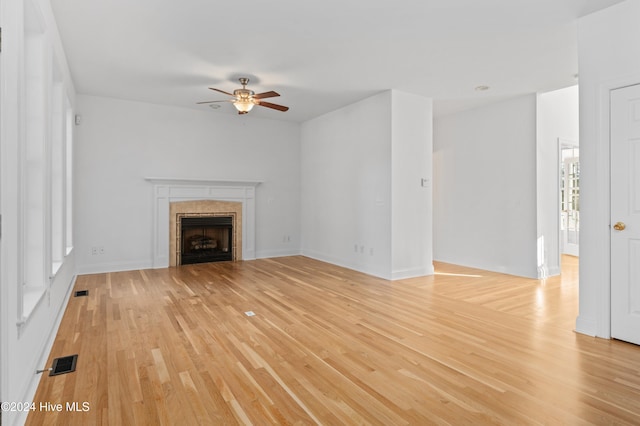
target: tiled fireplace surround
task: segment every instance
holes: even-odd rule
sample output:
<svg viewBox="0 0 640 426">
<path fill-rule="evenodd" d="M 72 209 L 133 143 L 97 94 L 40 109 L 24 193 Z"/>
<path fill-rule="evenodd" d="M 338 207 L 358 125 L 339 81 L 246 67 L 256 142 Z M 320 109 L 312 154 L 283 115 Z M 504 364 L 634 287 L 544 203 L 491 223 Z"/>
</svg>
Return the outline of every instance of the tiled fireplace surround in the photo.
<svg viewBox="0 0 640 426">
<path fill-rule="evenodd" d="M 178 265 L 176 239 L 179 233 L 179 221 L 182 216 L 234 216 L 234 233 L 233 240 L 234 260 L 249 260 L 255 258 L 255 187 L 261 182 L 253 181 L 236 181 L 197 179 L 159 178 L 145 178 L 154 185 L 153 198 L 153 229 L 153 268 L 161 268 Z"/>
<path fill-rule="evenodd" d="M 178 244 L 182 239 L 181 222 L 182 218 L 196 217 L 232 217 L 232 260 L 242 260 L 242 204 L 239 202 L 234 202 L 211 200 L 198 200 L 194 201 L 170 202 L 169 241 L 169 267 L 181 265 L 181 250 Z"/>
</svg>

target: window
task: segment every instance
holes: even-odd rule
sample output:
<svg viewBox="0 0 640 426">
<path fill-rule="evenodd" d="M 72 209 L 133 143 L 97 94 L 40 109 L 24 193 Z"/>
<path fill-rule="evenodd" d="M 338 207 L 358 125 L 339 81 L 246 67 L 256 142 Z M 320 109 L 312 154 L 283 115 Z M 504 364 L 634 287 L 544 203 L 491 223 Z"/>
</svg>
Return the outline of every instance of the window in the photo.
<svg viewBox="0 0 640 426">
<path fill-rule="evenodd" d="M 66 250 L 65 254 L 69 254 L 73 248 L 73 186 L 72 182 L 73 174 L 73 134 L 74 116 L 69 99 L 65 96 L 66 123 L 65 140 L 65 160 L 64 164 L 65 174 L 65 190 L 64 194 L 65 198 L 65 246 Z"/>
<path fill-rule="evenodd" d="M 46 288 L 45 257 L 45 201 L 46 193 L 45 188 L 47 165 L 45 159 L 45 81 L 44 76 L 45 56 L 43 27 L 31 1 L 24 1 L 25 28 L 24 35 L 24 108 L 22 156 L 21 167 L 22 189 L 22 287 L 22 317 L 26 318 L 36 306 Z"/>
<path fill-rule="evenodd" d="M 22 78 L 18 87 L 20 104 L 19 115 L 20 124 L 18 140 L 19 148 L 19 211 L 18 226 L 19 301 L 18 324 L 25 323 L 43 298 L 72 248 L 72 184 L 73 114 L 70 100 L 66 93 L 63 69 L 46 34 L 44 21 L 35 0 L 24 0 L 24 33 L 21 72 Z"/>
<path fill-rule="evenodd" d="M 51 169 L 50 190 L 51 198 L 50 203 L 51 225 L 50 233 L 51 237 L 51 274 L 55 275 L 62 264 L 65 253 L 64 229 L 65 223 L 64 212 L 65 208 L 64 199 L 65 167 L 64 148 L 66 124 L 65 108 L 63 93 L 64 88 L 58 67 L 54 65 L 53 69 L 51 117 Z"/>
</svg>

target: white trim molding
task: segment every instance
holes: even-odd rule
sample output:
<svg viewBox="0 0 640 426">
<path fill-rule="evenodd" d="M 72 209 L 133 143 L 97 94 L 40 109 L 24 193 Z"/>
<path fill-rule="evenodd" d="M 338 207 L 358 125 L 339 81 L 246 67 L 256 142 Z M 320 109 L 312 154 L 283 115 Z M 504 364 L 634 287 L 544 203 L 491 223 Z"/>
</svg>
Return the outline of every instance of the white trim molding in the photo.
<svg viewBox="0 0 640 426">
<path fill-rule="evenodd" d="M 168 268 L 170 263 L 169 254 L 169 225 L 170 221 L 169 214 L 170 202 L 212 200 L 238 202 L 242 203 L 242 227 L 243 231 L 242 244 L 242 260 L 252 260 L 256 257 L 255 240 L 256 227 L 255 222 L 255 189 L 262 181 L 176 178 L 148 177 L 144 179 L 153 184 L 153 268 Z"/>
</svg>

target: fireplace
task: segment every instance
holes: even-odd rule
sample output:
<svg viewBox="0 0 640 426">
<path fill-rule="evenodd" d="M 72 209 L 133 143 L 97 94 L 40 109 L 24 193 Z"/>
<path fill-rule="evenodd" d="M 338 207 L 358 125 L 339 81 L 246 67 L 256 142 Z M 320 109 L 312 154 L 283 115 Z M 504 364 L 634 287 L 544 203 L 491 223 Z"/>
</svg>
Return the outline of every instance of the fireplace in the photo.
<svg viewBox="0 0 640 426">
<path fill-rule="evenodd" d="M 255 205 L 256 188 L 262 181 L 238 180 L 199 179 L 160 177 L 145 177 L 146 181 L 152 184 L 153 188 L 152 204 L 153 216 L 153 268 L 175 267 L 179 265 L 180 250 L 175 238 L 180 231 L 176 225 L 177 215 L 183 213 L 207 214 L 232 212 L 236 215 L 233 230 L 233 261 L 238 261 L 255 259 L 256 212 Z"/>
<path fill-rule="evenodd" d="M 171 202 L 169 206 L 170 220 L 169 229 L 170 227 L 169 243 L 171 256 L 169 266 L 177 266 L 189 264 L 223 261 L 235 261 L 242 260 L 242 229 L 242 203 L 216 200 L 194 200 L 190 201 Z"/>
<path fill-rule="evenodd" d="M 180 264 L 184 265 L 188 264 L 227 261 L 233 260 L 233 216 L 198 216 L 196 217 L 183 217 L 180 221 Z"/>
</svg>

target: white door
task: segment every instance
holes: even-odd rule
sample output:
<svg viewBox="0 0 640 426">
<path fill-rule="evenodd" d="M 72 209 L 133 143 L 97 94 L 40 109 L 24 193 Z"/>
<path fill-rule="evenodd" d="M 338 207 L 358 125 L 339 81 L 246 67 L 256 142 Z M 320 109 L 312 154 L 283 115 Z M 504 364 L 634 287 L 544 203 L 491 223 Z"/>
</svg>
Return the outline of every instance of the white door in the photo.
<svg viewBox="0 0 640 426">
<path fill-rule="evenodd" d="M 614 338 L 640 344 L 640 84 L 611 91 L 611 222 L 611 333 Z"/>
</svg>

